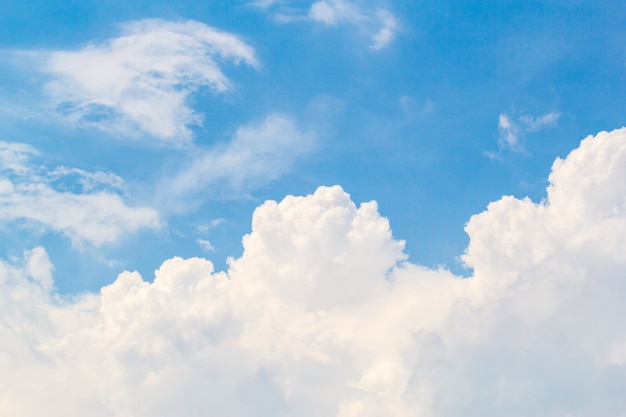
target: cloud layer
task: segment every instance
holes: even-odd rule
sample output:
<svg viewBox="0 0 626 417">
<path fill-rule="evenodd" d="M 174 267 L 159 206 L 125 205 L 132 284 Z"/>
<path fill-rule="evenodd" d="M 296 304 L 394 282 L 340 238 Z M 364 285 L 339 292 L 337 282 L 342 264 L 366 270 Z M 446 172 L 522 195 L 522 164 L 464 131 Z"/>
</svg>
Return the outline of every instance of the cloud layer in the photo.
<svg viewBox="0 0 626 417">
<path fill-rule="evenodd" d="M 233 86 L 220 67 L 225 62 L 241 63 L 256 67 L 258 63 L 252 47 L 234 35 L 217 30 L 195 21 L 176 22 L 152 19 L 129 22 L 121 26 L 122 36 L 99 43 L 92 43 L 76 51 L 56 51 L 44 54 L 42 70 L 52 76 L 46 88 L 55 108 L 72 122 L 97 127 L 114 134 L 128 136 L 147 135 L 162 143 L 176 146 L 190 142 L 193 137 L 189 126 L 201 124 L 202 117 L 189 106 L 189 95 L 203 88 L 218 93 L 230 90 Z"/>
<path fill-rule="evenodd" d="M 121 199 L 120 190 L 124 186 L 122 178 L 108 172 L 88 172 L 79 169 L 62 167 L 48 171 L 31 163 L 30 158 L 37 154 L 37 150 L 25 144 L 0 142 L 0 221 L 4 222 L 25 221 L 65 235 L 78 245 L 85 243 L 96 245 L 113 242 L 120 238 L 124 232 L 131 232 L 141 228 L 158 228 L 160 222 L 158 213 L 149 207 L 130 207 Z"/>
<path fill-rule="evenodd" d="M 621 390 L 626 382 L 626 332 L 623 328 L 626 251 L 626 128 L 587 138 L 567 158 L 554 162 L 547 199 L 539 203 L 506 196 L 469 220 L 466 230 L 471 239 L 463 260 L 474 269 L 471 278 L 459 278 L 444 270 L 433 270 L 407 262 L 403 242 L 394 239 L 387 220 L 379 215 L 375 201 L 356 206 L 340 187 L 320 187 L 313 195 L 266 202 L 254 212 L 251 233 L 243 238 L 244 252 L 225 272 L 215 272 L 209 260 L 173 258 L 164 262 L 148 283 L 135 272 L 125 272 L 99 293 L 64 299 L 51 292 L 51 266 L 42 247 L 24 254 L 24 260 L 0 263 L 0 371 L 9 377 L 0 379 L 0 407 L 7 415 L 134 416 L 224 415 L 229 416 L 489 416 L 618 416 L 626 410 Z"/>
</svg>

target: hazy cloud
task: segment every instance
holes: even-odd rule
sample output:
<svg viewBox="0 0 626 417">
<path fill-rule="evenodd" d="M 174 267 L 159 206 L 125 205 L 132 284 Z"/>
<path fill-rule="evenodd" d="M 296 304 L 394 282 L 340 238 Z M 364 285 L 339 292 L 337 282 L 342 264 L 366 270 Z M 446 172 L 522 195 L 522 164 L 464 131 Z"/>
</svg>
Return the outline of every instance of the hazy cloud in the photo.
<svg viewBox="0 0 626 417">
<path fill-rule="evenodd" d="M 385 47 L 393 41 L 399 29 L 397 18 L 387 9 L 373 5 L 368 5 L 346 0 L 320 0 L 312 3 L 307 10 L 284 6 L 275 8 L 271 15 L 279 23 L 310 22 L 331 26 L 350 25 L 370 38 L 370 49 L 379 50 Z M 264 4 L 263 9 L 270 10 L 274 3 Z"/>
<path fill-rule="evenodd" d="M 267 201 L 254 212 L 251 233 L 243 238 L 243 256 L 230 260 L 227 272 L 214 272 L 211 262 L 199 258 L 166 260 L 148 283 L 135 272 L 125 272 L 98 293 L 63 300 L 50 291 L 51 266 L 41 247 L 25 254 L 24 259 L 0 263 L 0 372 L 13 377 L 0 379 L 0 405 L 9 416 L 163 416 L 208 414 L 232 416 L 439 416 L 564 415 L 575 416 L 622 415 L 626 407 L 621 391 L 626 381 L 626 331 L 623 327 L 626 249 L 626 128 L 586 139 L 565 159 L 555 161 L 545 202 L 504 197 L 470 219 L 466 229 L 471 239 L 463 260 L 474 269 L 471 278 L 459 278 L 444 270 L 433 270 L 407 262 L 403 242 L 394 239 L 388 221 L 379 214 L 375 201 L 356 206 L 340 187 L 322 187 L 307 197 L 288 196 L 281 202 Z"/>
<path fill-rule="evenodd" d="M 372 41 L 371 48 L 374 50 L 379 50 L 385 47 L 392 42 L 399 28 L 397 21 L 393 14 L 384 9 L 377 9 L 376 13 L 376 17 L 380 25 L 378 31 L 372 35 Z"/>
<path fill-rule="evenodd" d="M 246 4 L 249 6 L 256 7 L 262 9 L 266 9 L 277 4 L 280 4 L 284 2 L 280 0 L 257 0 Z"/>
<path fill-rule="evenodd" d="M 176 146 L 190 142 L 192 138 L 191 125 L 200 125 L 203 117 L 190 107 L 189 96 L 202 88 L 219 93 L 232 89 L 232 84 L 220 68 L 227 62 L 243 63 L 254 67 L 258 65 L 253 48 L 235 35 L 220 31 L 195 21 L 171 21 L 148 19 L 121 24 L 121 36 L 101 42 L 93 42 L 78 50 L 57 51 L 38 53 L 43 63 L 40 69 L 52 77 L 45 87 L 56 110 L 75 123 L 97 127 L 117 135 L 132 136 L 144 133 L 162 143 Z"/>
<path fill-rule="evenodd" d="M 29 169 L 27 166 L 28 159 L 33 155 L 38 154 L 37 150 L 29 145 L 21 143 L 8 142 L 0 141 L 0 171 L 12 171 L 18 174 L 25 174 Z"/>
<path fill-rule="evenodd" d="M 498 158 L 503 150 L 508 149 L 514 152 L 526 152 L 523 143 L 526 133 L 539 131 L 543 129 L 556 126 L 560 117 L 560 113 L 556 112 L 550 112 L 538 117 L 523 115 L 515 119 L 505 113 L 500 114 L 498 122 L 499 136 L 498 142 L 499 152 L 485 152 L 491 158 Z"/>
<path fill-rule="evenodd" d="M 207 252 L 211 252 L 215 251 L 215 247 L 213 246 L 209 240 L 199 238 L 195 240 L 197 241 L 196 242 L 200 248 Z"/>
<path fill-rule="evenodd" d="M 321 1 L 317 1 L 312 4 L 308 12 L 308 16 L 310 20 L 329 25 L 334 25 L 346 22 L 357 22 L 366 18 L 365 17 L 356 5 L 348 1 L 340 0 L 333 0 L 327 1 L 323 0 Z"/>
<path fill-rule="evenodd" d="M 28 157 L 38 152 L 33 147 L 18 143 L 0 143 L 0 174 L 0 220 L 11 222 L 17 220 L 33 221 L 70 238 L 76 244 L 88 243 L 98 245 L 115 241 L 125 232 L 131 232 L 144 227 L 155 228 L 159 226 L 159 216 L 155 210 L 145 207 L 130 207 L 125 204 L 118 191 L 123 188 L 123 179 L 109 172 L 88 172 L 79 169 L 62 167 L 48 172 L 44 167 L 31 166 Z"/>
<path fill-rule="evenodd" d="M 216 146 L 206 150 L 196 149 L 194 159 L 179 172 L 164 180 L 159 186 L 159 199 L 167 205 L 174 203 L 181 197 L 188 202 L 187 197 L 192 197 L 201 191 L 209 189 L 216 192 L 245 193 L 278 177 L 288 170 L 299 156 L 313 149 L 315 137 L 310 133 L 302 131 L 290 117 L 275 113 L 268 116 L 259 122 L 249 124 L 238 128 L 230 142 L 222 146 Z"/>
</svg>

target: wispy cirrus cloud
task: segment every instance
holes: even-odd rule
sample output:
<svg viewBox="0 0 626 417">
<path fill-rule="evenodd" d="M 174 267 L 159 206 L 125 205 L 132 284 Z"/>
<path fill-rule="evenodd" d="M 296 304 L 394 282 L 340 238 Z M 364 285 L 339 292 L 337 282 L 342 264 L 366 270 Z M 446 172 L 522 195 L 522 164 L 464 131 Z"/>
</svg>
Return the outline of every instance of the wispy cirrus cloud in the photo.
<svg viewBox="0 0 626 417">
<path fill-rule="evenodd" d="M 220 31 L 196 21 L 169 21 L 154 19 L 147 19 L 121 24 L 121 36 L 100 42 L 93 42 L 77 50 L 64 50 L 27 53 L 38 58 L 39 70 L 51 77 L 45 89 L 55 109 L 71 122 L 98 128 L 119 136 L 147 135 L 161 144 L 176 146 L 188 144 L 193 139 L 190 126 L 202 124 L 202 116 L 193 110 L 189 102 L 189 96 L 203 89 L 219 94 L 234 88 L 232 83 L 221 69 L 228 62 L 255 67 L 259 66 L 253 47 L 235 35 Z"/>
<path fill-rule="evenodd" d="M 394 39 L 400 27 L 396 18 L 388 9 L 374 4 L 364 4 L 346 0 L 320 0 L 312 3 L 307 9 L 290 7 L 280 2 L 267 1 L 252 3 L 264 10 L 268 10 L 273 19 L 280 23 L 309 22 L 334 27 L 345 25 L 351 26 L 370 38 L 370 49 L 376 51 L 387 47 Z"/>
<path fill-rule="evenodd" d="M 460 278 L 443 269 L 431 269 L 408 262 L 403 242 L 394 238 L 388 220 L 381 216 L 375 201 L 356 205 L 340 187 L 322 187 L 308 196 L 288 196 L 281 201 L 267 201 L 254 211 L 251 231 L 243 239 L 243 255 L 230 261 L 226 271 L 217 273 L 209 260 L 198 258 L 165 260 L 152 279 L 145 280 L 136 272 L 124 272 L 97 293 L 62 299 L 53 293 L 52 266 L 43 247 L 25 252 L 23 258 L 0 262 L 0 372 L 12 378 L 0 378 L 0 404 L 7 415 L 120 416 L 149 416 L 196 415 L 200 409 L 222 416 L 318 416 L 355 417 L 432 415 L 437 416 L 565 415 L 578 417 L 622 415 L 626 401 L 619 393 L 626 382 L 626 331 L 623 324 L 626 257 L 626 128 L 584 139 L 579 147 L 553 165 L 547 199 L 539 203 L 505 196 L 469 220 L 466 230 L 471 239 L 463 260 L 474 269 L 470 278 Z"/>
<path fill-rule="evenodd" d="M 500 114 L 498 121 L 498 127 L 499 133 L 498 142 L 499 152 L 485 152 L 487 156 L 493 159 L 499 158 L 502 152 L 507 149 L 518 153 L 526 152 L 523 142 L 527 133 L 537 132 L 544 129 L 556 126 L 561 116 L 560 112 L 551 112 L 535 117 L 527 115 L 522 115 L 516 118 L 504 113 Z"/>
<path fill-rule="evenodd" d="M 124 186 L 123 179 L 109 172 L 89 172 L 79 169 L 62 167 L 49 171 L 43 167 L 31 164 L 29 159 L 38 152 L 31 146 L 19 143 L 0 142 L 0 221 L 7 222 L 21 221 L 34 222 L 48 229 L 65 235 L 78 245 L 84 244 L 97 245 L 114 242 L 126 232 L 133 232 L 140 228 L 158 228 L 160 224 L 159 215 L 154 209 L 146 207 L 130 207 L 124 202 L 120 193 Z"/>
<path fill-rule="evenodd" d="M 289 170 L 297 158 L 313 150 L 315 146 L 315 134 L 301 129 L 294 120 L 285 114 L 274 113 L 267 116 L 262 120 L 239 127 L 229 142 L 223 145 L 204 149 L 196 148 L 190 162 L 178 172 L 171 174 L 158 185 L 158 199 L 164 206 L 179 205 L 179 201 L 184 201 L 183 206 L 188 208 L 190 203 L 200 195 L 205 195 L 207 191 L 211 191 L 213 195 L 246 193 L 275 179 Z"/>
</svg>

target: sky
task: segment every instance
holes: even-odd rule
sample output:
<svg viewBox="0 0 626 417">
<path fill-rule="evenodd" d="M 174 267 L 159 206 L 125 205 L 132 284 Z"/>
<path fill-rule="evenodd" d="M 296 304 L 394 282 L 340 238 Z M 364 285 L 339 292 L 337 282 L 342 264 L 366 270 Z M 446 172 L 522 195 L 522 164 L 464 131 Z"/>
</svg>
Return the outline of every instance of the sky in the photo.
<svg viewBox="0 0 626 417">
<path fill-rule="evenodd" d="M 0 412 L 14 416 L 340 416 L 626 416 L 626 332 L 623 326 L 626 279 L 626 9 L 617 1 L 513 1 L 485 2 L 341 0 L 176 1 L 3 1 L 0 9 Z"/>
</svg>

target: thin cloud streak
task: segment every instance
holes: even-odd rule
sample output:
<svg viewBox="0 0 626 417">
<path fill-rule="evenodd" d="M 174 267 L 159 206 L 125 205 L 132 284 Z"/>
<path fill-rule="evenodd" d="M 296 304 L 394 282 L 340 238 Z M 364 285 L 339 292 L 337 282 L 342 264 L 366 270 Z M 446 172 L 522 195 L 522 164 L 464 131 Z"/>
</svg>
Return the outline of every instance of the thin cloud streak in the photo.
<svg viewBox="0 0 626 417">
<path fill-rule="evenodd" d="M 492 159 L 500 159 L 503 151 L 508 150 L 517 153 L 527 153 L 523 143 L 527 133 L 537 132 L 547 128 L 555 127 L 557 125 L 561 115 L 559 112 L 550 112 L 537 117 L 526 115 L 521 116 L 516 119 L 505 113 L 500 114 L 498 120 L 498 127 L 499 133 L 498 144 L 499 152 L 485 152 L 485 155 Z"/>
<path fill-rule="evenodd" d="M 322 0 L 313 2 L 307 10 L 287 7 L 278 7 L 272 12 L 272 6 L 279 6 L 272 2 L 264 2 L 258 7 L 270 14 L 274 21 L 285 24 L 290 23 L 308 22 L 333 27 L 344 25 L 351 26 L 371 39 L 370 49 L 374 51 L 380 50 L 388 46 L 394 39 L 400 28 L 396 17 L 387 9 L 380 7 L 367 7 L 351 1 L 343 0 Z"/>
<path fill-rule="evenodd" d="M 156 210 L 146 207 L 129 207 L 123 200 L 119 192 L 123 190 L 124 184 L 121 178 L 109 172 L 89 172 L 79 169 L 62 167 L 49 171 L 42 167 L 30 165 L 29 158 L 39 152 L 26 144 L 1 142 L 0 147 L 0 221 L 13 222 L 21 220 L 43 225 L 46 229 L 63 234 L 77 246 L 87 244 L 96 246 L 117 241 L 124 233 L 133 232 L 141 228 L 160 228 L 160 219 Z M 68 191 L 77 187 L 77 191 Z"/>
<path fill-rule="evenodd" d="M 246 193 L 275 179 L 289 170 L 297 158 L 315 149 L 315 135 L 311 132 L 303 131 L 291 118 L 283 114 L 275 113 L 267 116 L 261 121 L 239 127 L 230 142 L 222 146 L 216 146 L 206 150 L 194 149 L 195 156 L 185 168 L 158 183 L 157 199 L 159 207 L 171 207 L 177 210 L 190 207 L 199 195 L 206 195 L 205 191 L 210 191 L 213 196 L 228 194 L 234 195 Z"/>
</svg>

